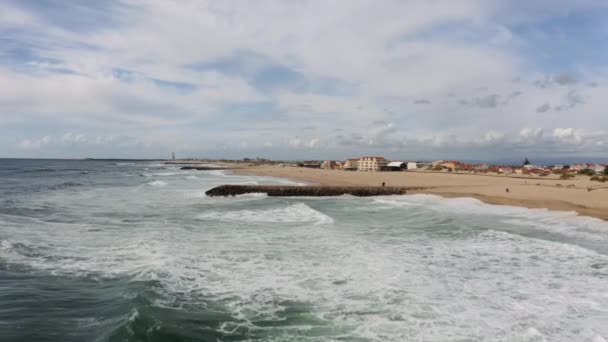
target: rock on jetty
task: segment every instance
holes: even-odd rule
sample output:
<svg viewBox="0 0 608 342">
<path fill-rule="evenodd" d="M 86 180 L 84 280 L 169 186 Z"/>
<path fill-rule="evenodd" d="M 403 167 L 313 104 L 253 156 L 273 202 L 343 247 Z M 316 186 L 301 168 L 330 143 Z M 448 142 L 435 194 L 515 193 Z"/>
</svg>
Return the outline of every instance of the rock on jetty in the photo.
<svg viewBox="0 0 608 342">
<path fill-rule="evenodd" d="M 363 197 L 372 196 L 397 195 L 405 194 L 409 190 L 423 190 L 423 188 L 417 187 L 391 187 L 369 186 L 294 186 L 272 185 L 222 185 L 206 191 L 206 195 L 211 197 L 220 196 L 232 196 L 250 193 L 265 193 L 269 196 L 282 196 L 286 197 L 291 196 L 331 196 L 350 195 Z"/>
</svg>

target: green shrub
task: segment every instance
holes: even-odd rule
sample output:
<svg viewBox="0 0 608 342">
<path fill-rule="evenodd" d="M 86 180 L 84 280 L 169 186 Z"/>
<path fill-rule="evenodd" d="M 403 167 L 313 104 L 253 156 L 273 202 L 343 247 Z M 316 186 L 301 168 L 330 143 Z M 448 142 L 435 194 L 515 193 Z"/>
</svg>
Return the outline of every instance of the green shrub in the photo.
<svg viewBox="0 0 608 342">
<path fill-rule="evenodd" d="M 605 182 L 607 182 L 608 181 L 608 177 L 606 176 L 594 176 L 589 179 L 592 181 Z"/>
<path fill-rule="evenodd" d="M 571 179 L 575 177 L 573 174 L 567 173 L 565 173 L 560 176 L 561 181 L 562 180 L 566 180 Z"/>
</svg>

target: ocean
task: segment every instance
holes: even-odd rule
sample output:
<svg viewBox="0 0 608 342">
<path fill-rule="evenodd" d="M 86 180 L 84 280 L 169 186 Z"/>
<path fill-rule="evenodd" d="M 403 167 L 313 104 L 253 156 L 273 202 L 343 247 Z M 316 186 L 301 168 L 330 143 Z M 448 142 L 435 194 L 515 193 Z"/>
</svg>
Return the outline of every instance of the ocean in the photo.
<svg viewBox="0 0 608 342">
<path fill-rule="evenodd" d="M 224 171 L 187 171 L 157 162 L 38 160 L 4 160 L 0 160 L 0 341 L 165 341 L 579 341 L 600 342 L 608 339 L 608 223 L 572 213 L 489 205 L 467 198 L 446 199 L 428 195 L 394 196 L 371 198 L 278 198 L 255 194 L 229 198 L 206 198 L 204 191 L 221 183 L 250 184 L 293 183 L 287 180 L 229 174 Z"/>
</svg>

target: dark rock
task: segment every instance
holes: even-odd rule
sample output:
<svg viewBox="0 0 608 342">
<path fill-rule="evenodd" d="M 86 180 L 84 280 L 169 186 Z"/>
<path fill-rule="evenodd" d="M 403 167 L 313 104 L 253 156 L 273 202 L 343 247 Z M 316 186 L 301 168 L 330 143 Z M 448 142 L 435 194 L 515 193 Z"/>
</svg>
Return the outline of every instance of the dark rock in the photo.
<svg viewBox="0 0 608 342">
<path fill-rule="evenodd" d="M 422 190 L 425 188 L 417 187 L 396 187 L 362 186 L 295 186 L 273 185 L 223 185 L 207 190 L 206 195 L 211 197 L 220 196 L 232 196 L 250 193 L 265 193 L 269 196 L 280 196 L 284 197 L 295 196 L 312 196 L 316 197 L 323 196 L 331 196 L 350 195 L 362 197 L 373 196 L 398 195 L 405 194 L 407 190 Z"/>
</svg>

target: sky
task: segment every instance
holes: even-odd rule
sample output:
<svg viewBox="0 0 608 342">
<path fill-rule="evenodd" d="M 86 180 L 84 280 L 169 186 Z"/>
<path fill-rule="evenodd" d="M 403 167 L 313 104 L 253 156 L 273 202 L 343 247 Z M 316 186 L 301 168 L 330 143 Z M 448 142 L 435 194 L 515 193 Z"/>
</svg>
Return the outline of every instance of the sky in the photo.
<svg viewBox="0 0 608 342">
<path fill-rule="evenodd" d="M 177 157 L 305 159 L 340 159 L 372 154 L 397 159 L 423 159 L 456 158 L 470 160 L 489 160 L 530 157 L 608 157 L 608 0 L 347 0 L 325 1 L 289 0 L 258 1 L 150 0 L 0 0 L 0 157 L 47 158 L 168 158 L 174 151 Z"/>
</svg>

